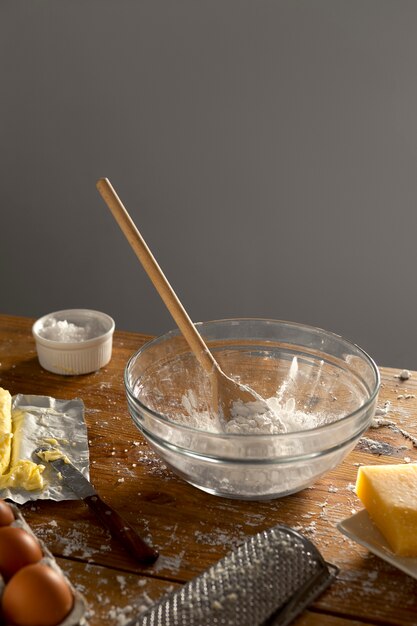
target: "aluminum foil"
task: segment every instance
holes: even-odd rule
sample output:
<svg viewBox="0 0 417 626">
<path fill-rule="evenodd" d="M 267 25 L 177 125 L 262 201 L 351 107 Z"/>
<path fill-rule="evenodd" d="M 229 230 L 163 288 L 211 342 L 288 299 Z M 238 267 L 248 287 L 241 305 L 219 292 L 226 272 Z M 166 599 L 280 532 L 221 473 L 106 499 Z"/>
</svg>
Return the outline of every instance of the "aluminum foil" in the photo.
<svg viewBox="0 0 417 626">
<path fill-rule="evenodd" d="M 24 416 L 24 433 L 20 442 L 18 453 L 19 458 L 41 463 L 40 459 L 36 458 L 34 451 L 39 445 L 47 445 L 55 439 L 59 448 L 75 467 L 81 471 L 85 477 L 89 480 L 89 455 L 87 429 L 84 417 L 84 404 L 81 399 L 61 400 L 47 396 L 29 395 L 18 394 L 12 398 L 12 416 L 15 411 L 23 412 Z M 65 485 L 53 468 L 47 464 L 43 473 L 44 485 L 42 490 L 27 491 L 16 487 L 0 490 L 0 498 L 9 499 L 18 504 L 22 504 L 30 500 L 47 499 L 58 501 L 65 500 L 77 499 L 75 493 Z"/>
</svg>

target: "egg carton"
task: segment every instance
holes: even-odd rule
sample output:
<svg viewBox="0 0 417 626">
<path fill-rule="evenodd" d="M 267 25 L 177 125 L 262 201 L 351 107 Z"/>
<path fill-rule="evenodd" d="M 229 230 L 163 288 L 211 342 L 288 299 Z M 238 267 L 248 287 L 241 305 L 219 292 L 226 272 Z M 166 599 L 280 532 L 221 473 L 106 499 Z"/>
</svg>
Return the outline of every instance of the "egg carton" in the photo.
<svg viewBox="0 0 417 626">
<path fill-rule="evenodd" d="M 37 537 L 16 506 L 8 503 L 14 513 L 15 521 L 11 523 L 11 526 L 20 527 L 30 534 L 39 542 L 43 555 L 40 562 L 48 565 L 57 572 L 62 575 L 69 586 L 72 592 L 74 599 L 73 607 L 71 611 L 64 620 L 60 622 L 57 626 L 89 626 L 86 617 L 87 607 L 87 603 L 84 597 L 72 584 L 65 572 L 61 569 L 53 555 L 43 541 Z M 0 574 L 0 597 L 6 584 Z"/>
</svg>

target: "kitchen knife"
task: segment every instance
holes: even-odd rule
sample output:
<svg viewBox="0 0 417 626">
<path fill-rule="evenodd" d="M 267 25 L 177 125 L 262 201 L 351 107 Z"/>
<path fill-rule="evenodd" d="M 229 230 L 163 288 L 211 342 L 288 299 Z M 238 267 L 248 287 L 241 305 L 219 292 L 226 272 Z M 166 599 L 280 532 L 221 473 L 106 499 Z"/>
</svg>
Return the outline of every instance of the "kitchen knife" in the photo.
<svg viewBox="0 0 417 626">
<path fill-rule="evenodd" d="M 158 552 L 141 538 L 130 524 L 129 524 L 111 507 L 102 500 L 91 483 L 85 478 L 81 472 L 64 457 L 53 459 L 45 459 L 43 454 L 50 448 L 43 447 L 39 447 L 34 452 L 41 460 L 50 464 L 56 472 L 60 474 L 68 487 L 81 499 L 82 499 L 97 516 L 102 523 L 110 532 L 115 539 L 122 543 L 126 550 L 136 558 L 138 562 L 145 564 L 152 564 L 158 557 Z"/>
</svg>

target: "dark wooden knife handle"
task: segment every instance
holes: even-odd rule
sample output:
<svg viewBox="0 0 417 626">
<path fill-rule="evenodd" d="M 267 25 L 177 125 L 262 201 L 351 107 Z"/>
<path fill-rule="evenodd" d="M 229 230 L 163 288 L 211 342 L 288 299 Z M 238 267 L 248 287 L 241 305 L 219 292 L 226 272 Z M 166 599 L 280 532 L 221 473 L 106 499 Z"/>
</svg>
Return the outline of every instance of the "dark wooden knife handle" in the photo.
<svg viewBox="0 0 417 626">
<path fill-rule="evenodd" d="M 97 516 L 105 527 L 106 526 L 114 538 L 122 543 L 127 551 L 135 557 L 140 563 L 149 564 L 153 563 L 158 557 L 158 553 L 153 547 L 149 546 L 125 520 L 112 508 L 107 504 L 97 495 L 85 497 L 84 501 Z"/>
</svg>

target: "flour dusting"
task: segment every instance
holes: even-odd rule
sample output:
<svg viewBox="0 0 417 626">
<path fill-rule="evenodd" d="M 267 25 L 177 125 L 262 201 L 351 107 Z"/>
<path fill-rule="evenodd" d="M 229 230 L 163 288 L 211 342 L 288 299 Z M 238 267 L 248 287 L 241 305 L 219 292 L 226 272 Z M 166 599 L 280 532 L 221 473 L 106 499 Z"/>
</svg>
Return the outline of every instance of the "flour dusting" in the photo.
<svg viewBox="0 0 417 626">
<path fill-rule="evenodd" d="M 240 400 L 235 401 L 231 408 L 231 416 L 226 420 L 222 414 L 216 415 L 207 410 L 201 410 L 195 392 L 190 389 L 182 398 L 182 405 L 187 414 L 176 420 L 193 427 L 208 432 L 239 434 L 279 434 L 311 429 L 328 422 L 328 417 L 317 412 L 306 412 L 296 408 L 295 400 L 291 393 L 292 387 L 296 380 L 298 371 L 298 359 L 294 357 L 286 376 L 273 397 L 263 398 L 255 393 L 256 400 L 248 402 Z"/>
<path fill-rule="evenodd" d="M 328 421 L 325 416 L 318 413 L 309 413 L 296 409 L 294 397 L 283 401 L 278 394 L 265 400 L 249 402 L 236 401 L 232 404 L 231 417 L 228 421 L 221 415 L 214 416 L 211 412 L 199 409 L 194 392 L 190 389 L 182 399 L 182 405 L 186 414 L 176 418 L 176 420 L 197 429 L 215 433 L 248 434 L 277 434 L 312 429 Z"/>
</svg>

